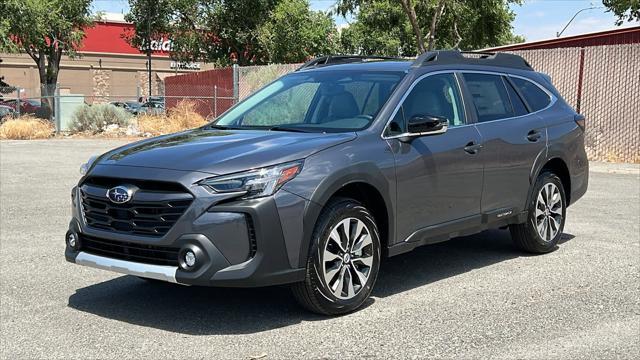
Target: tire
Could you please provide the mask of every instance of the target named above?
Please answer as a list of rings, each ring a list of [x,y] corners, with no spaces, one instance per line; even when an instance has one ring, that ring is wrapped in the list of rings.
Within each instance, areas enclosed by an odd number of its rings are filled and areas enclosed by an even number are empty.
[[[292,285],[292,292],[297,301],[305,308],[313,312],[324,315],[338,315],[348,313],[357,309],[369,298],[379,271],[381,252],[380,238],[374,218],[368,210],[358,202],[351,199],[339,198],[329,202],[321,213],[314,229],[310,251],[307,262],[305,280]]]
[[[510,225],[509,229],[513,240],[516,246],[527,252],[539,254],[547,253],[555,249],[563,231],[566,217],[566,210],[567,202],[562,182],[559,177],[550,172],[543,172],[538,177],[532,190],[529,202],[527,206],[528,214],[527,221],[522,224]]]

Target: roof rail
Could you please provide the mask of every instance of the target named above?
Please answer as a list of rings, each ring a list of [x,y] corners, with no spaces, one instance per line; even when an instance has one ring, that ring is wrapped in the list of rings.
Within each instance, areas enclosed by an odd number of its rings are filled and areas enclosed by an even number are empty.
[[[463,52],[456,50],[439,50],[437,51],[429,51],[422,54],[413,62],[412,67],[419,67],[428,65],[461,64],[482,65],[508,67],[525,70],[533,70],[530,64],[524,59],[517,55],[505,53],[473,52]]]
[[[295,71],[297,71],[309,68],[322,67],[332,65],[351,63],[357,63],[369,61],[396,60],[405,60],[398,57],[381,56],[371,55],[373,56],[361,55],[330,55],[328,56],[323,56],[315,58],[305,63],[300,67]]]

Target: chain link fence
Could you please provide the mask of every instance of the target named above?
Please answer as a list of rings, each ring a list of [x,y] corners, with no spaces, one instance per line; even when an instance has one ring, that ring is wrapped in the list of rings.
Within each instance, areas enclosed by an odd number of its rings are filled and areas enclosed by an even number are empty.
[[[556,87],[570,105],[586,116],[586,134],[585,145],[589,159],[619,162],[640,162],[640,44],[576,48],[529,50],[512,52],[523,57],[537,70],[550,75]]]
[[[257,90],[280,77],[286,74],[294,71],[303,64],[272,64],[272,65],[240,67],[238,77],[239,84],[238,87],[239,88],[238,95],[240,100],[241,100],[247,97]]]

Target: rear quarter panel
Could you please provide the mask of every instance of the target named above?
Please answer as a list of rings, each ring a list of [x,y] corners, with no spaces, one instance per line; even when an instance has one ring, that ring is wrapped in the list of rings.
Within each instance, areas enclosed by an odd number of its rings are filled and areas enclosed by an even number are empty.
[[[548,129],[548,160],[559,158],[563,160],[567,166],[571,180],[570,187],[570,193],[565,195],[569,196],[570,204],[574,202],[583,195],[586,190],[588,183],[588,161],[586,152],[584,138],[585,140],[584,131],[577,124],[574,117],[576,114],[574,110],[565,104],[560,104],[558,109],[555,110],[552,115],[547,117]]]

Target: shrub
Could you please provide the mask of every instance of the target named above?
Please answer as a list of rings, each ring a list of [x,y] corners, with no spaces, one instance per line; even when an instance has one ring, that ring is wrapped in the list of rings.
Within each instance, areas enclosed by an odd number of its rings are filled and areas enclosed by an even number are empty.
[[[104,132],[108,125],[116,125],[120,127],[126,127],[129,123],[131,116],[131,114],[121,108],[119,108],[110,104],[96,104],[91,106],[85,105],[76,110],[72,120],[71,129],[72,132],[86,132],[97,133]]]
[[[50,121],[36,118],[30,115],[26,115],[18,118],[7,120],[0,125],[0,139],[28,140],[31,139],[43,139],[51,137],[54,134],[55,128]]]
[[[144,134],[156,135],[160,135],[177,132],[204,125],[208,122],[202,116],[195,111],[196,104],[192,101],[184,100],[169,110],[167,115],[141,115],[137,117],[138,127],[139,131]]]

